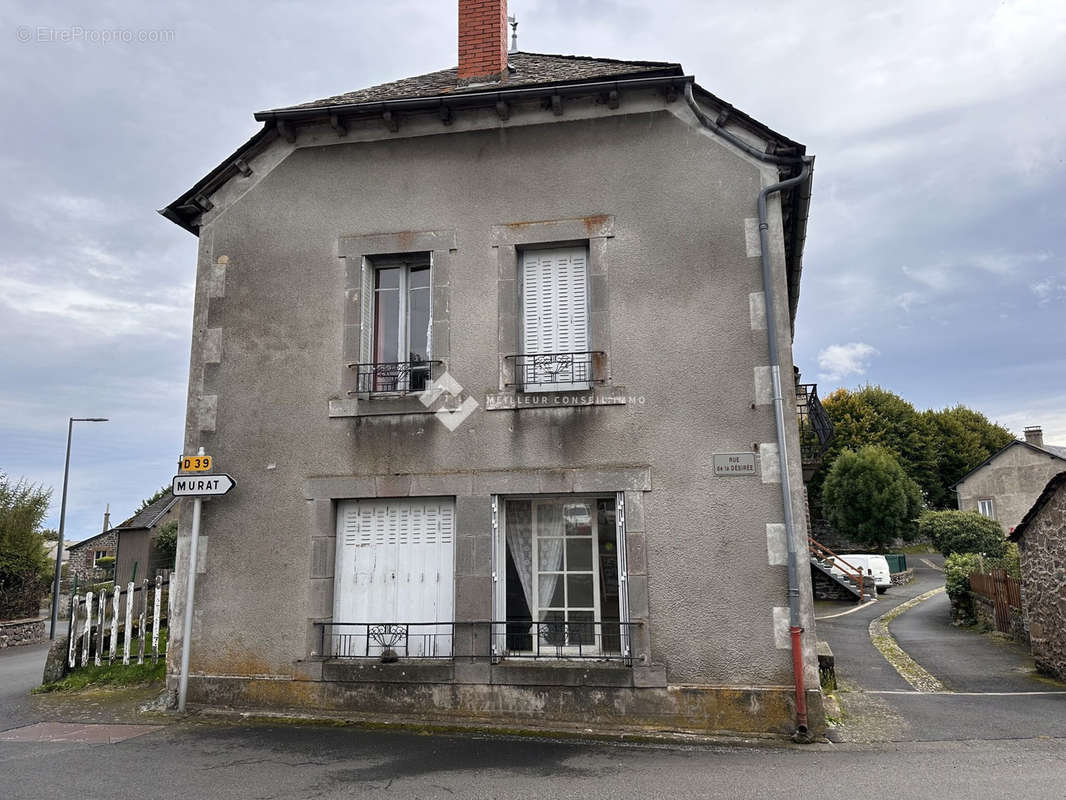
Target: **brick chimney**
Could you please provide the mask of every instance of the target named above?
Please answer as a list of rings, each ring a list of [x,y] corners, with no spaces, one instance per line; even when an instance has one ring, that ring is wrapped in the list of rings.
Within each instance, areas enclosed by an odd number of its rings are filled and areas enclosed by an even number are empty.
[[[1029,444],[1039,447],[1044,447],[1042,428],[1039,426],[1027,426],[1024,430],[1025,441]]]
[[[461,82],[493,81],[498,80],[507,67],[507,0],[458,0],[458,77]]]

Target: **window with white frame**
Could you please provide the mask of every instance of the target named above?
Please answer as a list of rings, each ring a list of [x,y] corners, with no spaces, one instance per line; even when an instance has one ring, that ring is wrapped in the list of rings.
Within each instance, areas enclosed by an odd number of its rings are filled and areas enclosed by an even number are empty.
[[[587,389],[592,375],[592,355],[589,351],[588,272],[588,255],[586,246],[533,249],[521,251],[521,304],[522,334],[521,355],[517,357],[518,382],[525,391],[554,391]]]
[[[497,631],[497,647],[510,655],[608,656],[628,650],[624,627],[626,606],[619,555],[625,536],[618,522],[615,497],[538,496],[509,498],[504,501],[500,530],[498,574],[503,573],[502,587],[498,587],[496,619],[506,619],[506,631]]]
[[[357,381],[357,391],[368,393],[404,393],[424,391],[430,378],[431,360],[431,301],[430,264],[428,254],[365,259],[362,304],[363,325],[361,359]]]
[[[978,499],[978,509],[979,513],[988,518],[995,519],[993,500],[989,498]]]

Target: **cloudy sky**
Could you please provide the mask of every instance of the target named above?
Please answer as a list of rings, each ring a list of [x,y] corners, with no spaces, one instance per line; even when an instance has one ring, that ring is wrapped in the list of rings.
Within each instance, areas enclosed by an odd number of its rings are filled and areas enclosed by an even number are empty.
[[[822,391],[874,382],[899,392],[921,408],[965,403],[1020,432],[1026,424],[1042,424],[1050,443],[1066,444],[1066,193],[1066,4],[1058,0],[896,0],[799,0],[742,4],[691,0],[513,0],[522,50],[681,62],[706,88],[807,146],[817,159],[795,360]],[[82,538],[98,531],[105,503],[119,520],[169,478],[182,443],[196,239],[155,214],[256,131],[251,113],[455,65],[456,12],[451,0],[313,2],[12,2],[0,3],[0,112],[4,134],[0,174],[0,471],[56,488],[50,525],[57,525],[67,416],[106,416],[111,422],[75,426],[67,538]]]

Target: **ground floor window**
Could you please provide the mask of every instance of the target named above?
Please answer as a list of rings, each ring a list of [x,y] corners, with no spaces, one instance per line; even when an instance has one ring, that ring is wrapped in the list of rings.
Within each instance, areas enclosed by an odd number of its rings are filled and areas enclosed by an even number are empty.
[[[447,498],[414,498],[406,499],[345,501],[338,504],[333,620],[329,650],[332,655],[348,657],[444,657],[452,655],[452,624],[454,620],[454,563],[455,529],[454,500]]]
[[[502,616],[507,623],[498,643],[507,653],[562,656],[618,654],[626,645],[623,634],[624,608],[618,553],[623,540],[615,497],[561,497],[518,497],[502,499],[503,516],[497,549],[502,562],[503,589],[497,591],[497,620]]]

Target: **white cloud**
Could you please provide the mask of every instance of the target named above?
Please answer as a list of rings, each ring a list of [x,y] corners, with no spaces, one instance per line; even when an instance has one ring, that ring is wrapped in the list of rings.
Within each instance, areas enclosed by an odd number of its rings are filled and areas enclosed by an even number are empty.
[[[1030,287],[1033,293],[1037,298],[1039,305],[1046,305],[1051,302],[1056,301],[1066,300],[1066,274],[1055,276],[1048,276],[1034,283]]]
[[[820,376],[821,380],[834,381],[840,380],[851,375],[864,375],[869,365],[871,358],[879,354],[875,347],[865,343],[854,342],[842,345],[838,344],[830,345],[818,353],[818,363],[821,370]]]

